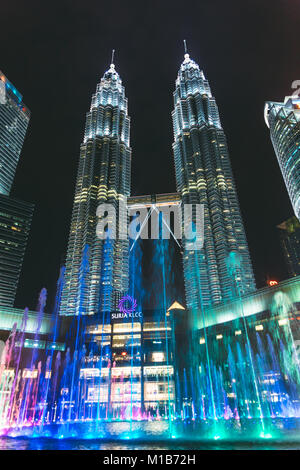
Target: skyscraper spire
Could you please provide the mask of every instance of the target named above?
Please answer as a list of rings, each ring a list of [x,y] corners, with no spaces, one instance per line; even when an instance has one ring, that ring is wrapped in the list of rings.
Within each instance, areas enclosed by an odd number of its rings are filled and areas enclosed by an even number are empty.
[[[184,38],[183,42],[184,40],[184,63],[191,62],[190,56],[188,52],[186,40]]]
[[[111,65],[114,65],[114,57],[115,51],[113,48],[112,52],[111,61]]]
[[[187,48],[186,40],[185,39],[183,40],[184,44],[184,49],[186,55],[188,53]]]

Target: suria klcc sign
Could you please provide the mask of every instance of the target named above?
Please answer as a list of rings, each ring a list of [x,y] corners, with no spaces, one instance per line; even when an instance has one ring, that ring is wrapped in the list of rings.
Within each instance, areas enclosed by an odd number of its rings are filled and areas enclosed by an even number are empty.
[[[142,312],[136,312],[135,310],[137,306],[137,301],[133,297],[129,295],[124,295],[121,299],[118,304],[118,306],[119,312],[112,313],[111,315],[111,319],[113,320],[120,319],[142,319]]]

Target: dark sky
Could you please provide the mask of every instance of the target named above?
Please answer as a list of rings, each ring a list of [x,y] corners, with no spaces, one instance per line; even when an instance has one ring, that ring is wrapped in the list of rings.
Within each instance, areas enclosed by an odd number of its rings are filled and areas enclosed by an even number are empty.
[[[70,221],[80,144],[82,140],[86,113],[97,83],[109,65],[112,47],[116,49],[115,64],[126,88],[131,119],[131,143],[133,150],[132,179],[132,194],[174,192],[175,180],[172,150],[172,131],[171,114],[174,83],[183,55],[182,39],[186,38],[191,56],[203,69],[218,103],[222,122],[228,139],[229,149],[258,286],[265,285],[267,276],[280,280],[287,277],[275,226],[293,214],[263,118],[263,107],[266,100],[281,100],[292,92],[291,83],[300,78],[299,43],[300,19],[299,2],[292,0],[254,0],[142,1],[64,0],[47,2],[39,0],[11,0],[1,5],[0,18],[0,69],[23,95],[24,101],[33,113],[16,175],[12,195],[37,204],[15,306],[35,308],[38,291],[45,286],[53,294],[60,263],[64,259]]]

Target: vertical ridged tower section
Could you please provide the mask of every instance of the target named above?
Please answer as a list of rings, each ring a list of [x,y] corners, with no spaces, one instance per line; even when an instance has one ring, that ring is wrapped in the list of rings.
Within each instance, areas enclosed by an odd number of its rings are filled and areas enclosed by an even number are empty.
[[[22,96],[12,83],[8,80],[0,70],[0,194],[9,195],[14,179],[17,166],[30,119],[30,111],[22,101]]]
[[[118,210],[119,204],[130,195],[131,165],[130,130],[130,119],[128,115],[128,105],[121,79],[113,63],[104,75],[97,87],[96,92],[93,96],[90,109],[86,117],[84,140],[81,146],[79,164],[66,263],[66,280],[62,296],[61,315],[93,314],[114,309],[119,298],[128,288],[128,240],[100,240],[96,234],[97,219],[96,214],[97,207],[102,203],[112,204],[116,211],[117,221],[117,231],[119,225]],[[88,269],[82,270],[83,252],[88,245]]]
[[[239,284],[239,292],[243,294],[255,290],[255,282],[247,243],[231,168],[225,135],[221,125],[217,105],[210,89],[209,84],[199,66],[186,54],[178,74],[174,96],[174,109],[172,113],[174,138],[173,148],[177,188],[181,195],[183,204],[204,204],[204,249],[192,251],[185,249],[186,243],[183,237],[184,252],[183,261],[187,307],[196,309],[217,304],[236,295],[237,287],[228,272],[227,266],[229,252],[237,252],[240,263],[236,279]]]
[[[296,217],[300,220],[300,97],[286,97],[284,103],[272,102],[265,103],[265,121],[270,130],[270,135],[275,152],[286,186]]]

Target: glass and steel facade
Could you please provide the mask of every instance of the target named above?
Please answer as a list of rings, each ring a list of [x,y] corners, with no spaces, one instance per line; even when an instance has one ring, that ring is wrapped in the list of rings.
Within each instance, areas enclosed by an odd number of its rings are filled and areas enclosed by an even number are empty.
[[[300,220],[300,98],[293,97],[286,97],[283,103],[277,102],[267,102],[265,105],[265,121],[270,130],[270,134],[274,149],[286,186],[296,217]]]
[[[4,195],[0,195],[0,305],[9,307],[13,306],[18,282],[21,270],[31,223],[34,208],[33,204],[18,200]]]
[[[22,101],[22,96],[14,86],[8,80],[0,70],[0,305],[10,307],[13,305],[26,247],[34,206],[29,203],[9,197],[10,192],[23,143],[26,133],[30,117],[30,112]]]
[[[222,128],[215,99],[212,95],[209,84],[199,66],[186,54],[178,74],[174,96],[174,109],[172,113],[174,139],[173,148],[177,188],[183,204],[204,204],[204,247],[198,250],[186,250],[186,239],[183,239],[184,250],[183,260],[187,308],[194,309],[210,306],[234,297],[238,293],[242,295],[255,290],[255,282],[243,223],[241,215],[224,132]],[[229,253],[236,253],[239,261],[235,283],[228,271],[227,264]],[[195,212],[190,221],[195,223]]]
[[[99,239],[96,234],[97,219],[96,215],[97,207],[102,203],[112,204],[116,211],[117,231],[119,224],[118,207],[130,195],[131,165],[130,130],[130,120],[127,110],[128,105],[121,79],[113,63],[98,84],[92,99],[90,110],[87,114],[84,138],[81,146],[69,240],[67,250],[65,284],[63,292],[60,313],[63,315],[94,314],[100,311],[109,311],[117,305],[118,300],[128,288],[129,277],[128,270],[128,240]]]
[[[293,217],[279,224],[277,227],[279,229],[280,239],[283,250],[285,260],[289,275],[292,277],[300,275],[300,223],[296,217]]]
[[[22,97],[16,89],[8,80],[0,70],[0,194],[9,195],[14,178],[16,169],[26,133],[30,117],[30,112],[22,101]]]
[[[166,321],[164,311],[154,312],[148,311],[133,320],[112,319],[108,324],[101,324],[101,316],[97,319],[93,317],[92,322],[86,329],[86,349],[93,352],[86,355],[80,373],[80,388],[84,390],[85,400],[91,407],[91,416],[95,415],[99,406],[101,416],[108,412],[111,417],[118,418],[128,418],[132,415],[136,419],[142,412],[149,416],[166,416],[169,405],[173,410],[175,399],[175,363],[172,315],[168,312]]]

